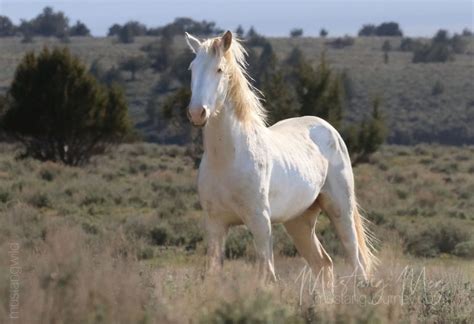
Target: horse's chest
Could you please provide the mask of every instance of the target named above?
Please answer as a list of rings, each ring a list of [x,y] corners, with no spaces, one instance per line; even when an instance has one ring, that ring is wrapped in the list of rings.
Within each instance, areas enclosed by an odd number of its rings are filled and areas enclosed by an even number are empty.
[[[210,213],[228,214],[240,218],[242,213],[251,212],[259,207],[264,199],[265,191],[262,176],[251,170],[240,169],[228,170],[225,172],[220,172],[205,168],[201,168],[199,173],[198,186],[201,203],[204,209]]]

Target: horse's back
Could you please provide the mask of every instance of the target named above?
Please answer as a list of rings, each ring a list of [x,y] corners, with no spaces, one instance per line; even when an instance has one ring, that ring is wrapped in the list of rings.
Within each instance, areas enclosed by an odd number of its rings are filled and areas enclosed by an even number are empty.
[[[318,117],[312,116],[304,116],[302,117],[296,117],[283,120],[275,124],[269,128],[272,132],[279,134],[283,134],[286,136],[296,136],[299,134],[309,137],[313,143],[317,145],[322,155],[331,160],[335,153],[345,153],[346,147],[336,129],[326,121]],[[344,151],[342,152],[336,152],[338,151]]]

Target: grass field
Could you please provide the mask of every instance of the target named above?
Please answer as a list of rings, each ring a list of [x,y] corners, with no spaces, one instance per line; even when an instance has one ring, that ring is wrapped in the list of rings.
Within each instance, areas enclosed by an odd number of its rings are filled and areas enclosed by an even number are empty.
[[[278,57],[283,60],[295,45],[303,50],[304,54],[316,64],[322,52],[326,51],[329,63],[340,71],[346,71],[352,81],[354,95],[349,103],[348,120],[359,120],[371,110],[371,102],[376,95],[383,99],[383,109],[390,127],[389,143],[410,144],[424,142],[434,142],[457,145],[474,143],[474,132],[471,126],[474,122],[474,41],[467,37],[468,45],[467,54],[456,55],[455,60],[445,63],[415,64],[411,63],[413,53],[397,51],[401,38],[366,37],[356,39],[354,45],[340,49],[336,49],[326,44],[327,40],[316,38],[269,38]],[[120,61],[128,57],[146,54],[140,49],[145,45],[158,40],[153,37],[137,37],[133,44],[120,44],[113,38],[71,38],[71,43],[64,44],[55,39],[37,38],[32,44],[22,44],[20,38],[2,38],[0,50],[0,93],[5,92],[14,74],[16,66],[25,52],[29,50],[39,50],[45,46],[67,46],[86,63],[90,64],[97,59],[106,68],[117,66]],[[143,123],[146,119],[145,108],[156,84],[160,79],[161,75],[149,69],[139,73],[136,81],[130,81],[130,76],[124,72],[125,86],[132,116],[136,123],[143,126],[141,130],[150,139],[158,130],[153,127],[148,127]],[[389,63],[385,64],[383,59],[382,44],[388,38],[394,51],[389,53]],[[173,43],[178,54],[185,50],[185,40],[177,36]],[[438,94],[433,94],[433,89],[437,83],[441,83],[443,90]]]
[[[151,144],[122,145],[82,168],[74,168],[52,163],[14,159],[19,150],[14,146],[3,144],[0,152],[0,318],[9,317],[14,280],[19,266],[19,322],[66,323],[226,323],[230,320],[245,322],[306,323],[380,323],[391,322],[468,323],[474,320],[472,306],[474,295],[473,279],[474,221],[474,148],[421,145],[413,147],[385,146],[373,158],[371,164],[359,165],[355,170],[358,197],[377,237],[381,265],[369,287],[354,287],[354,282],[344,277],[350,273],[327,218],[322,217],[316,231],[335,260],[337,277],[334,295],[315,287],[312,278],[299,276],[305,266],[281,226],[274,225],[276,267],[279,283],[261,286],[255,279],[254,254],[250,235],[243,227],[232,230],[226,245],[227,260],[222,276],[204,277],[205,240],[202,227],[203,212],[199,207],[195,183],[196,173],[186,148]]]

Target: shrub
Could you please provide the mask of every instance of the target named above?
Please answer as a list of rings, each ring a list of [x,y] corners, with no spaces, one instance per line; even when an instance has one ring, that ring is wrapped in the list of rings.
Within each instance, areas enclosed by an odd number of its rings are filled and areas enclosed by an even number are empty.
[[[51,207],[52,205],[51,201],[48,195],[44,193],[34,193],[29,199],[29,204],[35,207],[40,208]]]
[[[134,37],[135,37],[131,29],[129,28],[124,27],[122,28],[121,28],[118,34],[118,39],[121,43],[128,44],[133,43],[134,41]]]
[[[423,44],[419,41],[417,41],[407,37],[402,39],[399,47],[400,51],[410,52],[414,51],[419,48]]]
[[[413,63],[421,63],[442,62],[446,62],[453,59],[453,52],[451,48],[446,44],[437,44],[435,43],[430,45],[424,44],[417,48],[414,52],[413,59],[412,58]]]
[[[134,81],[136,80],[136,73],[140,71],[145,69],[148,65],[148,63],[146,58],[142,56],[136,56],[134,57],[130,57],[120,62],[120,68],[125,71],[127,71],[131,73],[131,80]]]
[[[47,36],[45,37],[54,36],[58,37],[67,33],[69,26],[69,21],[62,11],[55,12],[51,7],[44,7],[43,12],[27,23],[29,27],[29,31],[36,35]]]
[[[88,27],[83,23],[81,21],[77,21],[75,25],[70,28],[69,31],[70,36],[90,36],[90,31]]]
[[[345,48],[343,47],[353,46],[355,42],[354,38],[347,35],[346,36],[337,38],[332,41],[328,42],[333,48],[340,49]]]
[[[16,27],[15,26],[9,18],[10,17],[4,16],[0,16],[0,37],[14,36]]]
[[[438,80],[433,86],[432,89],[432,95],[435,96],[443,93],[444,91],[444,86],[442,82]]]
[[[225,247],[225,256],[230,259],[237,259],[246,256],[248,248],[252,239],[250,232],[246,230],[242,229],[237,229],[232,231],[231,231],[226,240]]]
[[[165,245],[170,238],[171,236],[169,229],[165,227],[161,226],[156,226],[150,230],[149,235],[151,240],[153,244],[158,245]]]
[[[420,231],[409,231],[401,234],[405,237],[407,251],[417,256],[430,257],[434,257],[442,253],[454,253],[456,246],[460,243],[467,241],[470,236],[469,231],[464,228],[449,222],[440,222],[436,224],[432,223],[428,225]],[[458,251],[460,252],[463,247],[461,246]]]
[[[445,30],[439,30],[436,34],[432,39],[430,44],[422,45],[417,47],[414,52],[413,61],[414,63],[423,62],[446,62],[454,59],[454,54],[461,54],[465,53],[467,47],[467,43],[465,39],[459,35],[455,34],[452,38],[449,37],[449,33]]]
[[[14,79],[8,92],[9,107],[2,120],[5,131],[24,144],[25,150],[23,156],[29,156],[44,161],[59,161],[71,165],[79,165],[87,161],[95,154],[103,153],[109,145],[119,141],[129,134],[131,129],[125,97],[122,90],[116,87],[107,88],[99,84],[95,78],[87,72],[85,66],[66,49],[55,49],[51,51],[46,48],[38,56],[33,52],[26,54],[16,71]]]
[[[303,29],[299,28],[295,28],[290,31],[290,37],[295,38],[297,38],[303,36]]]
[[[46,169],[40,171],[40,178],[46,181],[50,182],[54,179],[55,175],[53,171]]]
[[[3,203],[4,204],[8,202],[11,198],[11,194],[7,191],[4,191],[3,188],[1,192],[0,190],[0,203]]]
[[[398,23],[394,22],[384,22],[377,26],[370,24],[363,25],[363,26],[359,31],[358,35],[361,36],[403,36],[403,33],[400,28]]]
[[[469,258],[474,258],[474,241],[466,241],[457,244],[454,249],[453,254],[457,255],[457,256]]]
[[[272,301],[272,296],[261,293],[256,296],[248,298],[239,298],[233,301],[225,301],[221,303],[213,313],[205,315],[201,319],[200,323],[213,324],[240,323],[293,323],[302,323],[303,321],[290,312],[287,308],[277,304]]]
[[[381,49],[382,49],[383,52],[388,52],[392,50],[392,48],[391,44],[389,40],[385,40],[383,44]]]

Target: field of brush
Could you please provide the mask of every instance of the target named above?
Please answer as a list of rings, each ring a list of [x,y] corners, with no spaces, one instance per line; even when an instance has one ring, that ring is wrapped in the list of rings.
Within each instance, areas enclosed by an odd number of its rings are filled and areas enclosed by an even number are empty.
[[[339,72],[345,72],[349,79],[353,94],[348,102],[346,118],[351,121],[360,120],[371,111],[371,102],[376,95],[382,99],[382,108],[390,128],[389,143],[402,144],[430,143],[434,142],[453,145],[474,143],[474,95],[474,37],[466,37],[467,47],[466,54],[456,54],[454,60],[444,63],[412,64],[413,53],[398,51],[401,38],[395,37],[356,37],[353,45],[342,48],[335,48],[329,44],[335,39],[326,39],[305,37],[296,39],[286,38],[268,38],[278,59],[282,62],[295,46],[299,47],[307,58],[316,64],[324,51],[329,63]],[[0,49],[0,95],[6,91],[13,77],[16,66],[27,51],[34,50],[39,51],[45,46],[67,46],[88,66],[95,61],[105,68],[118,67],[122,60],[136,56],[147,56],[142,47],[160,40],[155,37],[137,37],[132,44],[121,44],[114,38],[106,38],[72,37],[69,43],[65,44],[53,38],[35,38],[33,43],[23,44],[20,38],[2,38]],[[128,72],[122,72],[124,87],[126,91],[132,117],[146,138],[153,138],[158,131],[155,127],[147,127],[145,110],[149,99],[155,94],[158,82],[164,75],[149,68],[137,74],[136,80],[132,81]],[[187,50],[183,37],[175,37],[173,45],[175,52],[174,59]],[[382,45],[388,39],[393,50],[389,54],[389,64],[384,64]],[[183,64],[183,71],[188,68],[188,63]],[[262,49],[257,47],[254,51],[258,54]],[[426,43],[430,39],[419,39]]]
[[[317,234],[335,261],[336,284],[334,293],[322,290],[304,269],[304,262],[298,255],[281,225],[274,225],[274,248],[278,283],[263,286],[255,280],[254,253],[250,234],[243,227],[233,228],[226,243],[226,261],[223,275],[204,277],[205,256],[205,239],[203,231],[203,212],[198,203],[195,181],[197,172],[186,148],[137,143],[120,146],[80,168],[16,158],[18,147],[3,143],[0,148],[0,319],[9,317],[13,275],[21,268],[19,279],[19,315],[22,323],[40,322],[47,323],[184,323],[313,323],[346,322],[397,323],[401,322],[468,323],[473,321],[474,181],[474,147],[458,148],[432,145],[404,146],[384,146],[369,163],[355,167],[357,195],[379,241],[377,247],[381,262],[370,285],[363,287],[346,276],[351,274],[327,217],[321,216],[317,228]]]

